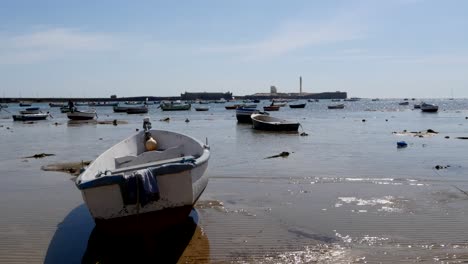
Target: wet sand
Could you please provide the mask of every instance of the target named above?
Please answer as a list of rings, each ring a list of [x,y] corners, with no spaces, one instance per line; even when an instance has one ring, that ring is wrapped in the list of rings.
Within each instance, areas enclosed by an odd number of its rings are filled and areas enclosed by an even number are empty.
[[[468,196],[462,191],[468,191],[466,149],[468,142],[455,138],[467,135],[467,101],[458,109],[427,115],[407,109],[389,110],[384,112],[359,110],[371,107],[391,109],[394,105],[377,102],[353,111],[336,112],[319,110],[319,104],[302,110],[281,109],[277,115],[290,119],[298,118],[308,135],[264,133],[252,130],[250,126],[237,124],[233,112],[213,107],[209,112],[161,113],[159,109],[150,109],[154,127],[178,131],[192,135],[203,141],[208,137],[212,152],[209,168],[210,181],[187,223],[164,234],[128,237],[109,237],[97,231],[70,174],[60,172],[40,170],[42,166],[92,160],[109,147],[141,127],[141,117],[104,113],[99,115],[128,122],[116,126],[94,123],[70,124],[56,112],[54,120],[32,124],[15,123],[1,118],[0,135],[3,144],[0,153],[0,209],[3,213],[0,219],[0,263],[97,263],[112,263],[116,260],[156,263],[397,263],[454,263],[468,261]],[[395,131],[426,131],[432,129],[440,134],[420,137],[409,134],[391,134]],[[56,155],[37,159],[23,159],[36,153],[52,153]],[[283,151],[291,153],[288,157],[264,159]],[[396,149],[396,141],[408,141],[408,148]],[[169,115],[171,122],[158,122]],[[436,165],[445,166],[437,171]],[[54,122],[65,124],[57,127]]]

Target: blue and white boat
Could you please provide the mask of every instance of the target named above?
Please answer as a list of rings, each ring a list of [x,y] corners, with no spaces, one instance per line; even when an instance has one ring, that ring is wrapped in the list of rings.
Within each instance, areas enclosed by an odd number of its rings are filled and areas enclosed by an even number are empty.
[[[158,231],[185,220],[208,184],[208,175],[205,174],[210,156],[209,146],[190,136],[174,132],[162,130],[151,130],[150,118],[145,118],[143,131],[138,132],[108,149],[95,160],[90,165],[76,180],[76,185],[81,192],[84,200],[98,228],[112,232],[137,232]]]
[[[260,113],[260,111],[254,108],[252,108],[238,107],[236,110],[236,117],[238,122],[241,123],[252,123],[251,115]]]

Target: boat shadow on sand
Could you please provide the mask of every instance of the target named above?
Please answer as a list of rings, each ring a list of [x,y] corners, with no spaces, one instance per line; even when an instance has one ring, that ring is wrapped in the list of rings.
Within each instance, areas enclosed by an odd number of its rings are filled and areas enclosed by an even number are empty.
[[[181,262],[209,263],[209,241],[198,225],[198,213],[194,209],[184,223],[158,233],[127,235],[107,234],[99,230],[96,226],[84,204],[74,209],[70,213],[59,226],[48,248],[44,263],[48,264],[57,263],[173,263]]]

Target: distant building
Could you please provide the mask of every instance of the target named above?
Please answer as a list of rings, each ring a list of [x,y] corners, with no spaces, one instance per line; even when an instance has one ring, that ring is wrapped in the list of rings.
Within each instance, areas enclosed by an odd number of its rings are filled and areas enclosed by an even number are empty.
[[[116,99],[118,97],[115,95],[111,95],[110,98],[112,99]]]
[[[277,93],[277,89],[276,86],[271,86],[270,89],[270,93],[272,94],[276,94]]]
[[[192,93],[186,92],[182,94],[181,95],[181,100],[218,100],[223,98],[226,100],[231,100],[233,99],[232,94],[231,92],[222,93],[218,92],[196,92]]]

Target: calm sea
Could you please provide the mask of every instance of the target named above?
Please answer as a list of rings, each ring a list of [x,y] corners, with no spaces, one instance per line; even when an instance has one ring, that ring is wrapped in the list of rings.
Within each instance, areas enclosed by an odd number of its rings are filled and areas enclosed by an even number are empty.
[[[364,99],[356,102],[344,102],[344,110],[328,110],[329,100],[308,103],[305,109],[291,109],[287,106],[270,115],[301,122],[300,132],[306,132],[308,136],[291,133],[273,133],[253,130],[250,125],[236,123],[235,110],[226,110],[223,104],[211,104],[208,112],[185,111],[177,112],[164,112],[152,104],[149,113],[154,128],[186,133],[210,144],[212,153],[208,171],[210,182],[192,214],[195,227],[170,259],[184,263],[368,263],[423,262],[448,263],[468,260],[468,141],[456,137],[468,137],[468,100],[425,100],[439,105],[439,113],[425,113],[413,109],[414,100],[407,106],[398,105],[404,100],[387,100],[373,101]],[[93,232],[94,224],[70,175],[58,172],[41,171],[41,166],[57,163],[92,160],[105,150],[141,128],[143,115],[114,114],[111,107],[96,107],[99,120],[121,120],[129,122],[115,126],[95,123],[73,124],[56,108],[49,108],[47,104],[36,104],[52,114],[53,118],[32,123],[13,122],[10,113],[0,111],[0,257],[0,263],[79,263],[83,260],[113,259],[113,255],[130,259],[142,250],[156,252],[161,242],[147,243],[148,238],[134,247],[111,251],[103,245],[106,240]],[[421,137],[393,132],[425,131],[431,129],[440,133]],[[39,153],[56,154],[42,159],[24,158]],[[291,153],[287,158],[265,158],[283,151]],[[409,147],[397,149],[397,141],[406,141]],[[15,113],[21,108],[11,104],[6,110]],[[170,117],[169,123],[159,120]],[[437,165],[445,167],[439,170],[435,169]],[[270,103],[263,101],[259,107]]]

